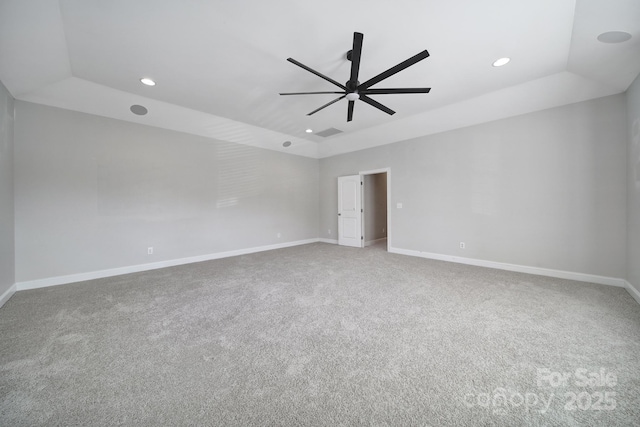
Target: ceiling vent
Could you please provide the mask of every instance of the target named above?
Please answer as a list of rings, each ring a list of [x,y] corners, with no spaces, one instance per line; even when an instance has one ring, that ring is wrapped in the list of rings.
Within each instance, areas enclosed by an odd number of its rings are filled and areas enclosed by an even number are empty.
[[[335,128],[329,128],[322,131],[318,132],[317,132],[314,134],[323,137],[327,137],[344,132],[340,130]]]

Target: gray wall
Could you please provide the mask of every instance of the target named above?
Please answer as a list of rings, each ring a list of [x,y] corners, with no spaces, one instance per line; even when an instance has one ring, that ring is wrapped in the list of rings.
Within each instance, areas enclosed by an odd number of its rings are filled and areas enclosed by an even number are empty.
[[[627,279],[640,293],[640,76],[638,76],[627,92],[627,103],[629,134],[628,156],[627,209],[628,228],[627,247]]]
[[[387,180],[385,172],[378,174],[366,175],[363,177],[364,205],[364,216],[365,242],[381,239],[386,237],[387,209],[386,199],[387,191]]]
[[[390,247],[620,278],[626,275],[626,170],[627,141],[625,95],[616,95],[484,124],[324,159],[320,163],[320,237],[327,237],[327,229],[336,230],[336,182],[338,176],[391,167],[391,208],[389,220]],[[458,248],[461,241],[466,242],[466,250]],[[395,209],[398,202],[403,202],[403,209]]]
[[[4,294],[15,282],[14,215],[14,170],[13,166],[14,144],[14,100],[1,82],[0,84],[0,296]]]
[[[18,282],[182,258],[314,238],[318,235],[318,188],[319,166],[317,160],[194,136],[71,111],[16,101],[15,148],[16,278]],[[147,255],[148,246],[154,247],[154,255]]]
[[[15,154],[12,136],[12,97],[0,87],[3,119],[0,171],[1,245],[0,294],[17,282],[227,251],[319,237],[336,238],[337,176],[391,167],[391,209],[389,220],[392,247],[614,277],[625,277],[640,289],[640,198],[638,124],[640,113],[640,84],[637,79],[627,94],[603,98],[320,160],[309,159],[38,105],[16,101]],[[155,255],[146,255],[147,246],[154,246]],[[466,241],[466,250],[458,249],[459,241]],[[15,156],[15,171],[9,158]],[[399,201],[405,208],[394,208]]]

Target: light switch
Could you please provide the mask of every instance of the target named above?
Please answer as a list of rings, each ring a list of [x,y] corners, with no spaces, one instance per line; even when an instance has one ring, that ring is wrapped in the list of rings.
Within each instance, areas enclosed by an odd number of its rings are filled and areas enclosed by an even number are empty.
[[[397,203],[397,209],[401,209],[403,208],[403,204],[401,203]]]

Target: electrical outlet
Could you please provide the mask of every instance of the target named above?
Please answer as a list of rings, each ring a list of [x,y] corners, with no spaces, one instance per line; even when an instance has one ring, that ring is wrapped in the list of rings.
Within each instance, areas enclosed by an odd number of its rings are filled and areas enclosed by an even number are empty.
[[[154,250],[154,248],[152,247],[148,247],[148,255],[152,255]]]
[[[277,233],[277,238],[281,238],[281,233]]]
[[[465,249],[465,242],[460,242],[459,246],[460,246],[461,249]]]
[[[331,235],[331,229],[328,229],[328,234]]]

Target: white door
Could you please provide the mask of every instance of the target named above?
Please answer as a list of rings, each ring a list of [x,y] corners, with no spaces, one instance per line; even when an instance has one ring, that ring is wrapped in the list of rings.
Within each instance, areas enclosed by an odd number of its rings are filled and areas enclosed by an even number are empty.
[[[361,184],[360,175],[355,175],[351,176],[338,177],[338,244],[345,246],[362,247],[361,212]]]

